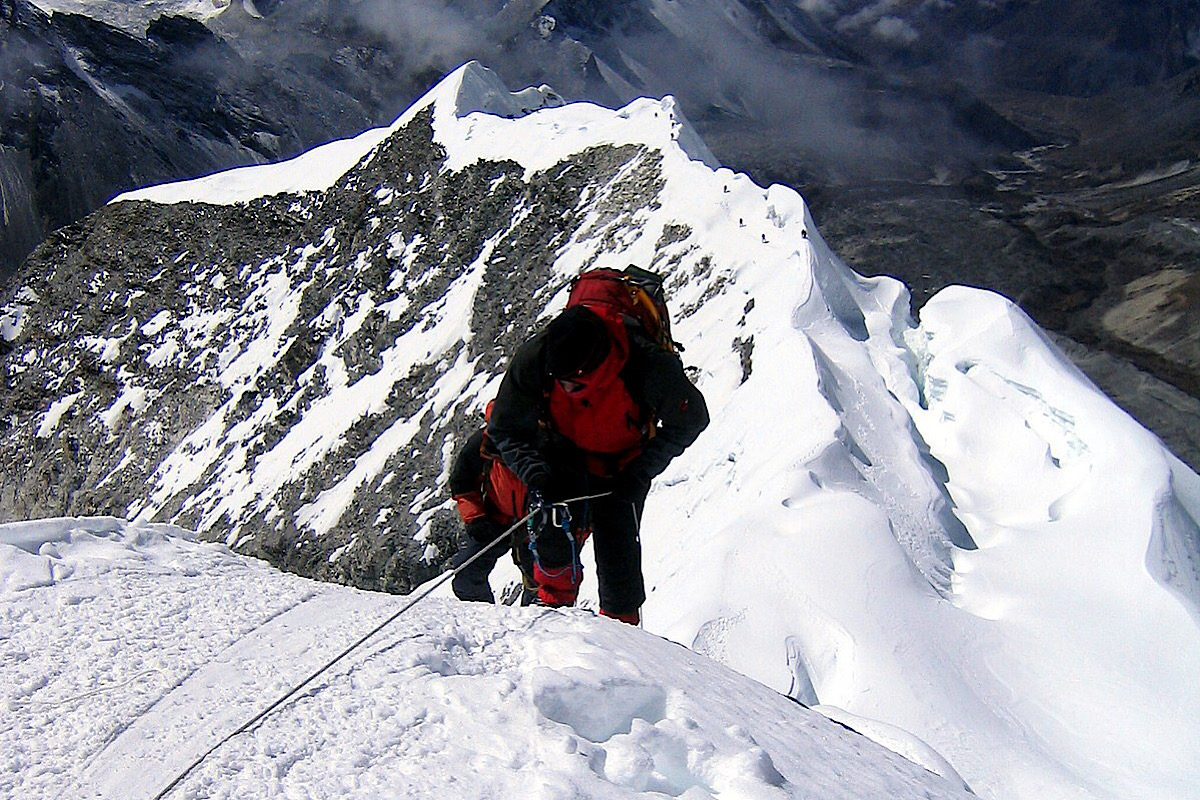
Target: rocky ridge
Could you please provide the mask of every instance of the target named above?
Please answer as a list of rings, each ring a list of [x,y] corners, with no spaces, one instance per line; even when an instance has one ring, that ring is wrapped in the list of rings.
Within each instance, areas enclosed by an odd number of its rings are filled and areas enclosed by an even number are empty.
[[[441,449],[399,451],[391,456],[386,472],[401,479],[363,487],[353,509],[318,549],[298,527],[294,511],[348,474],[382,431],[404,418],[419,426],[418,440],[434,441],[433,424],[461,432],[469,423],[466,409],[443,421],[429,415],[425,399],[459,351],[437,364],[419,364],[392,385],[386,404],[347,429],[346,440],[310,469],[279,476],[270,495],[256,497],[250,508],[226,508],[217,488],[222,472],[255,469],[334,380],[316,360],[325,350],[337,353],[349,384],[379,372],[387,349],[404,335],[436,321],[448,284],[476,262],[489,239],[497,263],[505,251],[528,268],[524,282],[510,287],[494,269],[481,290],[478,328],[495,327],[494,310],[483,298],[511,301],[549,279],[545,259],[557,230],[534,212],[514,226],[515,211],[549,182],[549,174],[524,183],[512,164],[486,163],[458,173],[443,174],[427,111],[396,133],[371,161],[325,195],[272,197],[237,207],[120,203],[103,209],[86,222],[61,230],[29,260],[25,290],[38,298],[22,322],[21,348],[8,358],[10,407],[21,420],[7,430],[2,450],[17,468],[4,483],[3,515],[11,519],[53,514],[135,514],[146,509],[145,487],[152,486],[154,514],[197,529],[232,528],[230,543],[294,571],[391,590],[407,588],[430,574],[420,557],[428,545],[446,552],[450,531],[444,511],[430,521],[428,542],[415,545],[410,536],[416,517],[443,500],[432,492],[443,468]],[[155,474],[172,451],[193,449],[196,430],[215,416],[219,421],[217,453],[193,479],[168,489]],[[633,153],[596,154],[607,165],[580,186],[559,186],[537,205],[542,214],[568,214],[585,188],[604,184]],[[231,356],[266,332],[272,348],[267,367],[248,381],[230,382]],[[384,508],[392,509],[364,563],[348,558],[328,563],[329,550],[348,544],[354,531],[372,528]],[[506,345],[533,320],[520,310],[506,331],[472,341],[495,341],[496,346],[469,356],[494,372]],[[51,435],[37,435],[50,398],[76,397]],[[280,285],[295,306],[286,330],[266,331]],[[406,310],[393,316],[378,293],[385,287],[401,293]],[[232,465],[225,459],[248,444],[246,465]],[[53,309],[75,307],[79,315],[55,323]],[[237,430],[248,425],[255,434],[239,439]]]
[[[389,590],[405,589],[435,572],[455,527],[436,489],[445,463],[439,442],[476,424],[471,408],[456,408],[445,419],[430,411],[449,367],[461,359],[492,375],[533,323],[538,309],[528,299],[549,297],[558,287],[549,274],[556,247],[605,206],[585,199],[598,193],[621,199],[604,224],[591,223],[601,240],[652,198],[659,183],[655,154],[632,146],[598,149],[527,178],[513,162],[481,162],[456,172],[442,169],[445,153],[434,141],[428,107],[327,193],[275,196],[240,205],[118,203],[56,233],[24,266],[20,291],[7,297],[7,342],[3,456],[12,465],[1,490],[0,516],[12,519],[59,514],[149,514],[204,531],[231,530],[229,544],[305,574]],[[221,492],[258,471],[333,383],[352,385],[379,374],[398,342],[438,324],[450,285],[473,269],[481,281],[471,313],[473,336],[428,363],[419,358],[395,375],[385,402],[347,427],[341,440],[307,469],[288,463],[240,507]],[[400,420],[413,425],[412,438],[427,445],[390,453],[378,479],[357,489],[352,507],[317,545],[297,521],[297,510],[348,476],[380,436]],[[252,347],[270,347],[260,369],[249,359],[247,373],[232,377]],[[197,471],[176,481],[164,462],[172,455]],[[285,329],[272,315],[283,296],[292,305]],[[321,356],[333,354],[341,374],[331,375]],[[378,531],[355,549],[360,531]],[[507,264],[522,265],[516,281]]]
[[[8,392],[0,400],[0,454],[13,465],[0,486],[0,518],[101,514],[173,521],[303,575],[400,592],[440,571],[457,524],[441,488],[452,448],[478,421],[508,355],[527,335],[572,275],[602,259],[628,259],[665,273],[677,324],[687,326],[700,311],[721,323],[702,330],[703,383],[716,402],[754,377],[762,359],[749,318],[771,327],[775,318],[732,280],[736,265],[713,249],[743,238],[745,263],[807,297],[804,313],[825,337],[816,356],[830,405],[845,417],[841,440],[818,460],[836,474],[864,473],[864,490],[894,513],[894,531],[933,586],[948,590],[950,545],[972,546],[945,493],[908,439],[908,426],[893,397],[871,422],[861,399],[847,393],[847,367],[825,354],[877,336],[891,349],[890,316],[870,323],[858,304],[905,315],[907,297],[894,281],[862,282],[834,261],[815,269],[813,247],[823,248],[796,195],[778,187],[765,191],[716,164],[670,102],[641,101],[618,113],[587,106],[562,108],[566,140],[502,139],[512,151],[536,154],[536,169],[505,158],[449,156],[439,140],[439,113],[452,115],[465,130],[480,124],[462,99],[436,93],[401,119],[384,141],[328,190],[267,196],[233,204],[117,202],[58,232],[34,253],[0,303]],[[499,123],[560,99],[547,89],[511,95],[475,64],[453,76],[481,98],[515,98],[496,112]],[[569,132],[591,130],[634,131],[591,145],[570,145]],[[899,426],[882,450],[855,437],[882,424]],[[666,159],[685,166],[692,178],[666,180]],[[735,199],[755,209],[753,218],[728,210]]]

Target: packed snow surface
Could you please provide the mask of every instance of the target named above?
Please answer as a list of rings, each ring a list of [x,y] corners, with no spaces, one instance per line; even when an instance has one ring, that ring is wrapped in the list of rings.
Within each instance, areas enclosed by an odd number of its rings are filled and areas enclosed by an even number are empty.
[[[202,202],[226,204],[246,201],[262,196],[281,193],[298,193],[326,189],[357,163],[364,153],[385,139],[391,130],[387,128],[369,129],[355,137],[328,143],[286,161],[254,167],[242,167],[191,180],[134,190],[117,196],[111,202],[130,200],[148,200],[161,203]]]
[[[635,144],[662,156],[655,201],[629,211],[617,204],[628,185],[615,178],[583,228],[564,237],[553,268],[560,285],[585,266],[648,265],[666,272],[677,337],[712,410],[713,424],[654,484],[643,525],[646,628],[826,712],[931,768],[949,764],[980,797],[1184,800],[1200,793],[1200,479],[1075,371],[1016,305],[988,292],[952,287],[929,301],[915,325],[900,283],[855,275],[824,244],[801,197],[786,187],[762,188],[716,164],[669,99],[638,101],[618,111],[561,102],[545,87],[512,94],[474,63],[451,75],[397,124],[432,105],[434,134],[452,171],[481,158],[509,159],[534,172],[595,146]],[[467,322],[490,255],[487,249],[453,281],[438,309],[381,354],[381,369],[351,383],[334,345],[319,354],[330,387],[265,454],[245,455],[276,408],[228,432],[217,414],[164,460],[134,514],[148,521],[209,469],[210,481],[192,496],[206,535],[250,509],[266,512],[279,482],[323,457],[411,371],[436,364],[440,371],[420,414],[481,407],[495,391],[495,376],[476,371],[462,344],[474,335]],[[605,749],[612,727],[579,717],[592,688],[561,692],[545,707],[514,664],[516,688],[463,706],[496,724],[479,727],[432,704],[418,722],[396,711],[392,724],[456,743],[445,722],[466,725],[467,737],[516,728],[518,756],[501,746],[502,783],[548,753],[626,790],[761,797],[801,784],[755,722],[782,719],[749,700],[740,723],[767,756],[730,770],[756,782],[753,789],[717,787],[716,764],[658,735],[677,699],[638,688],[653,712],[619,706],[620,736],[633,736],[647,756]],[[446,605],[424,620],[434,638],[394,642],[396,659],[423,652],[435,686],[455,687],[481,665],[467,656],[485,640],[537,642],[532,653],[604,650],[604,660],[573,656],[603,684],[673,686],[693,666],[653,666],[640,634],[576,616]],[[336,780],[341,730],[298,722],[270,743],[250,735],[215,755],[229,782],[201,770],[191,791],[201,794],[246,781],[244,795],[296,773],[315,785]],[[276,191],[317,191],[371,155],[384,130],[274,168],[257,168],[133,195],[158,202],[233,202]],[[5,669],[27,669],[20,696],[49,702],[129,681],[131,691],[150,691],[138,671],[184,645],[111,642],[82,622],[64,638],[112,648],[113,674],[41,695],[54,669],[89,671],[57,637],[44,655],[5,660]],[[255,290],[258,338],[222,359],[220,380],[234,402],[284,349],[279,337],[297,311],[300,293],[280,271]],[[452,453],[453,442],[415,442],[415,416],[384,429],[341,482],[320,492],[298,514],[315,538],[329,532],[394,451],[431,445]],[[104,607],[108,595],[61,602],[52,553],[12,555],[17,607],[38,596],[64,616]],[[20,781],[37,782],[49,769],[78,774],[80,754],[102,772],[109,761],[90,749],[141,714],[129,710],[122,723],[15,766]],[[349,307],[344,324],[353,329],[379,303],[406,304],[404,263],[395,286]],[[348,756],[369,777],[378,757],[399,776],[396,735]],[[21,611],[34,642],[58,635],[49,617]],[[556,725],[574,729],[570,746],[521,737]],[[229,593],[229,628],[247,632],[262,622],[237,620],[248,599]],[[344,701],[348,714],[383,714],[365,690]],[[697,751],[724,758],[729,741],[706,731]],[[40,422],[49,434],[76,405],[51,407]],[[53,738],[21,735],[11,760]],[[178,684],[200,661],[189,655],[165,683]],[[188,713],[224,714],[227,696],[220,697]],[[299,756],[284,743],[300,727],[308,743]],[[356,680],[398,692],[371,668]],[[314,242],[294,266],[299,274],[326,242]],[[586,783],[580,796],[606,796],[607,784]],[[821,763],[839,759],[810,750],[799,761]],[[136,413],[140,398],[123,392],[118,402]],[[474,782],[492,773],[466,758]],[[559,292],[542,301],[548,314],[564,302]],[[689,770],[658,766],[663,751]],[[362,597],[329,587],[318,598]],[[224,326],[216,316],[177,324]],[[194,614],[181,599],[175,627]],[[327,621],[324,637],[351,636]],[[889,788],[849,796],[900,796]],[[419,751],[437,765],[439,744]],[[415,244],[396,241],[397,261]],[[169,337],[175,323],[149,322]],[[263,616],[294,607],[283,599]],[[128,704],[149,709],[154,694]],[[303,698],[322,708],[320,691]],[[102,357],[112,339],[93,343]]]
[[[303,797],[308,798],[636,798],[966,798],[968,792],[812,711],[704,657],[638,629],[581,611],[489,607],[432,599],[411,608],[256,725],[222,744],[166,796],[173,798]],[[109,519],[64,519],[0,525],[0,768],[0,796],[16,798],[151,798],[164,790],[198,758],[402,607],[406,600],[293,577],[164,525],[132,525]]]
[[[448,168],[457,169],[481,159],[515,159],[531,172],[548,168],[593,144],[645,144],[659,149],[675,145],[714,168],[718,164],[696,132],[678,116],[673,99],[639,99],[620,112],[585,103],[565,104],[551,88],[544,86],[513,93],[504,88],[491,73],[473,64],[450,75],[387,128],[370,129],[356,137],[323,145],[289,160],[275,164],[242,167],[191,180],[144,188],[119,195],[111,201],[144,200],[161,203],[196,202],[231,204],[280,193],[297,193],[328,189],[387,136],[409,123],[420,111],[432,105],[435,109],[435,136],[450,148]],[[558,109],[551,115],[531,113],[542,109]],[[629,124],[640,117],[642,124]]]

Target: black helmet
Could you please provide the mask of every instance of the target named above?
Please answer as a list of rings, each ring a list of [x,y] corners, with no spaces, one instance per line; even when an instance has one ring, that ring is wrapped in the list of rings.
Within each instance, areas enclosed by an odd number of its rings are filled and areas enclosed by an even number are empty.
[[[546,366],[548,374],[555,378],[570,378],[588,373],[601,364],[609,352],[610,342],[607,327],[599,316],[583,306],[574,306],[565,310],[549,324],[546,334]]]

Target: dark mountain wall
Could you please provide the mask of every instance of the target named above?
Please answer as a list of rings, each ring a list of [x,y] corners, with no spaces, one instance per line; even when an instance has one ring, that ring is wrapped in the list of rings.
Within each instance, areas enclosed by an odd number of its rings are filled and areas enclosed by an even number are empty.
[[[1039,0],[1000,6],[982,20],[949,18],[953,27],[942,36],[968,35],[980,43],[985,36],[994,41],[983,63],[985,77],[990,65],[992,85],[1068,96],[1092,96],[1166,80],[1196,65],[1200,57],[1195,38],[1200,27],[1200,4],[1193,0],[1165,0],[1149,3],[1132,0],[1090,0],[1086,2],[1059,3]]]
[[[1048,0],[969,0],[952,3],[900,2],[883,4],[864,0],[834,0],[823,5],[822,19],[862,51],[870,52],[876,65],[908,69],[926,69],[941,75],[951,75],[979,90],[1007,89],[1079,97],[1092,96],[1167,80],[1195,66],[1200,58],[1200,4],[1195,0],[1164,0],[1150,3],[1133,0],[1087,0],[1065,3]]]
[[[318,143],[361,130],[372,121],[356,101],[334,89],[318,87],[309,92],[312,102],[242,58],[200,23],[184,18],[163,18],[151,25],[144,40],[84,16],[65,14],[48,16],[23,0],[1,0],[0,5],[0,196],[4,210],[0,241],[0,276],[12,271],[29,250],[49,232],[82,217],[120,192],[133,188],[291,156]]]

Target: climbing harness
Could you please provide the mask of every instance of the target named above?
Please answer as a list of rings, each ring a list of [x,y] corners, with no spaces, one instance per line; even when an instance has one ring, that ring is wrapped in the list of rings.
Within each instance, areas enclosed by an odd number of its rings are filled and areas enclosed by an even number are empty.
[[[448,572],[418,595],[414,596],[400,609],[339,653],[305,679],[237,729],[223,738],[195,760],[168,785],[152,799],[162,800],[211,755],[230,740],[252,728],[324,673],[391,623],[426,598],[434,591],[496,546],[529,520],[530,516],[546,506],[542,504],[529,512],[477,553],[453,570]],[[568,499],[554,505],[561,505],[565,509],[567,504],[600,498],[611,494],[611,491],[598,494]]]
[[[531,508],[526,521],[530,551],[536,564],[547,577],[558,578],[570,570],[573,585],[579,582],[577,542],[571,526],[571,515],[568,503],[594,498],[579,498],[575,500],[549,504],[544,503],[539,495],[534,493]],[[555,570],[548,569],[539,556],[538,540],[547,525],[552,528],[559,529],[568,542],[570,553],[570,562]]]

